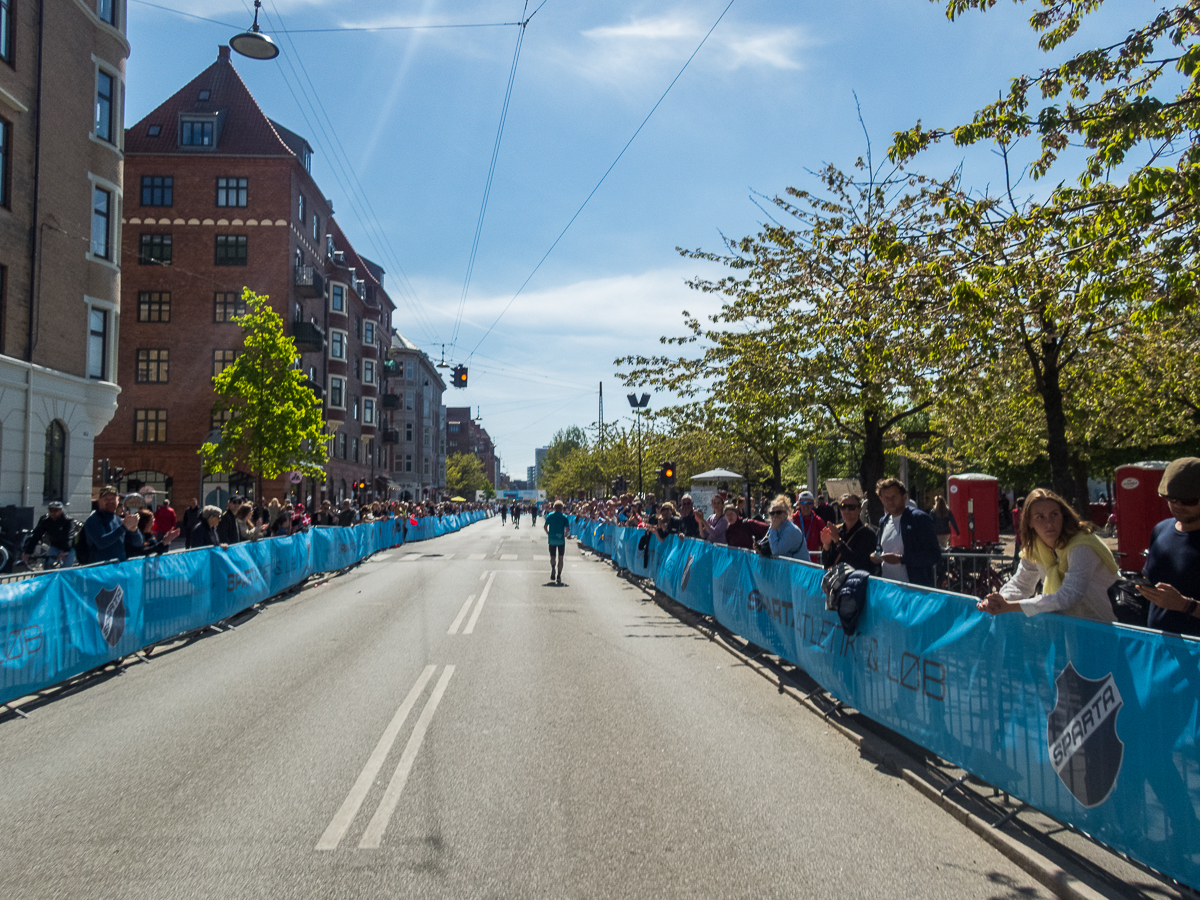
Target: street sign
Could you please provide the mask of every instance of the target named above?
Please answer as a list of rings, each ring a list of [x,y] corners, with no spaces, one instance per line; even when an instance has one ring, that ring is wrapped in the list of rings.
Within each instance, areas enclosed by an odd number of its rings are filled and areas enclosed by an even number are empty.
[[[303,480],[304,477],[302,473],[298,471],[293,471],[288,474],[288,479],[291,484],[300,484]]]

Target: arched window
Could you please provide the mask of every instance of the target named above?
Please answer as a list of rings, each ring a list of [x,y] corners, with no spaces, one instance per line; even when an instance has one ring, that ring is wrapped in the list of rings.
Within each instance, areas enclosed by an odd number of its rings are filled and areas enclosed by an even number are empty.
[[[61,422],[53,419],[46,432],[43,496],[43,503],[65,500],[66,450],[66,432]]]

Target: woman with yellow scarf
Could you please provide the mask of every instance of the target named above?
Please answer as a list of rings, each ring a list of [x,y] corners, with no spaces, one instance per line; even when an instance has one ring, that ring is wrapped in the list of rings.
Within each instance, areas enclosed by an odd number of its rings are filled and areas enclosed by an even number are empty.
[[[978,602],[977,609],[994,614],[1022,611],[1027,615],[1055,612],[1098,621],[1113,622],[1115,617],[1107,589],[1117,580],[1118,567],[1112,552],[1098,537],[1087,530],[1073,509],[1059,496],[1050,490],[1036,489],[1027,496],[1020,525],[1020,561],[1017,571],[1001,588]],[[1042,584],[1041,594],[1034,594],[1039,580]]]

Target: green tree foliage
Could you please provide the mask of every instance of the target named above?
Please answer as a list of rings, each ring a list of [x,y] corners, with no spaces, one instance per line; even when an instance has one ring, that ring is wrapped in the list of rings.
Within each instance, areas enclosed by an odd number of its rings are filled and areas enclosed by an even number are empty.
[[[485,474],[482,462],[475,455],[468,453],[453,453],[448,456],[446,463],[446,489],[453,495],[462,496],[469,500],[474,500],[474,492],[478,490],[487,491],[491,486]]]
[[[200,449],[205,474],[232,472],[241,465],[261,478],[274,479],[293,469],[314,478],[323,478],[328,437],[321,411],[321,402],[306,383],[305,374],[296,367],[298,356],[293,339],[285,334],[282,318],[269,306],[269,297],[243,289],[246,314],[232,320],[243,330],[243,347],[233,363],[212,379],[217,398],[212,410],[216,421],[227,416],[218,441],[204,443]]]
[[[694,289],[729,297],[708,328],[689,316],[686,336],[662,339],[665,344],[698,349],[693,355],[625,358],[616,362],[630,368],[620,376],[630,385],[652,384],[687,398],[702,397],[705,415],[716,429],[727,430],[771,467],[772,488],[780,487],[783,462],[809,437],[837,432],[858,441],[863,450],[857,473],[870,499],[884,470],[888,433],[930,405],[939,378],[969,365],[964,354],[937,367],[930,363],[934,347],[946,337],[940,314],[956,276],[950,226],[938,205],[957,195],[954,182],[941,183],[874,166],[869,158],[857,162],[858,177],[829,166],[819,174],[821,193],[791,188],[773,204],[790,225],[773,222],[755,236],[727,242],[725,253],[686,251],[684,256],[722,263],[733,273],[715,281],[698,279],[688,283]]]
[[[555,433],[549,445],[541,466],[539,483],[536,487],[547,488],[565,459],[571,452],[588,446],[588,439],[584,430],[577,426],[570,426]]]

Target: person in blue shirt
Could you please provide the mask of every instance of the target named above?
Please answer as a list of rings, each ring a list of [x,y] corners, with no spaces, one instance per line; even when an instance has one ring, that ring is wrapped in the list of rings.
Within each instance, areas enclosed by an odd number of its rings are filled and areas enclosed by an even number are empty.
[[[772,556],[802,559],[808,559],[805,535],[790,519],[792,512],[790,501],[786,495],[780,493],[769,506],[769,515],[770,525],[767,536]]]
[[[129,545],[134,548],[142,547],[142,536],[137,529],[138,517],[136,513],[129,513],[122,518],[117,516],[118,494],[114,486],[106,485],[100,489],[96,510],[88,518],[83,525],[88,552],[88,562],[93,563],[113,561],[124,561],[126,557],[126,535],[129,531]]]
[[[544,517],[544,529],[548,536],[548,544],[551,562],[551,579],[561,586],[561,577],[565,548],[565,539],[570,527],[569,520],[563,511],[564,505],[561,500],[556,500],[553,505],[553,511]],[[557,571],[555,566],[556,554],[557,556]]]
[[[1149,607],[1147,626],[1163,631],[1200,637],[1200,458],[1182,458],[1174,461],[1166,468],[1157,493],[1166,498],[1172,517],[1157,524],[1154,529],[1142,574],[1153,583],[1154,587],[1140,586],[1138,591],[1153,604]]]

